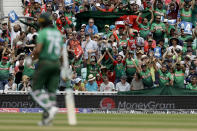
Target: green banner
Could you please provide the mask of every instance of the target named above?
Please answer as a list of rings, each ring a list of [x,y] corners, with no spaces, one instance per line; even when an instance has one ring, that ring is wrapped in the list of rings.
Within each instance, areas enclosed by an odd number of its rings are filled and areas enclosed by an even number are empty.
[[[82,24],[88,24],[88,19],[90,18],[94,18],[95,22],[95,24],[98,28],[99,32],[105,31],[104,30],[104,25],[114,25],[117,18],[120,18],[121,16],[128,15],[134,15],[134,13],[130,12],[107,12],[93,11],[89,11],[87,12],[83,12],[76,15],[77,20],[76,21],[77,25],[76,26],[77,30],[79,30]],[[146,17],[146,18],[150,19],[151,15],[149,11],[143,11],[142,13],[142,17]]]
[[[137,95],[152,96],[158,95],[177,96],[186,96],[197,95],[197,91],[195,90],[191,90],[182,88],[168,87],[155,87],[157,88],[147,89],[135,91],[124,92],[120,92],[117,94],[122,95]]]

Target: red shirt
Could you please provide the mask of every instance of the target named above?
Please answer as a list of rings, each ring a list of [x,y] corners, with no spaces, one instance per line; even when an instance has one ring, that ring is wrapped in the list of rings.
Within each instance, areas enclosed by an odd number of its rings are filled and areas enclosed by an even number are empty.
[[[105,9],[100,9],[100,11],[105,12],[113,12],[114,8],[111,8],[107,10]]]

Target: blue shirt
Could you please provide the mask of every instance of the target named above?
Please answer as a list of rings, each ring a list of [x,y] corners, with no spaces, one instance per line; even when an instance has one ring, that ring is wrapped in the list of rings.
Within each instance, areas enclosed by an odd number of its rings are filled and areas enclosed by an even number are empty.
[[[92,85],[91,86],[89,82],[85,85],[86,91],[97,91],[98,87],[96,82],[94,81]]]
[[[97,34],[98,33],[98,29],[96,25],[94,25],[91,27],[88,25],[87,25],[85,29],[85,33],[90,33],[87,31],[91,28],[93,30],[93,35]]]

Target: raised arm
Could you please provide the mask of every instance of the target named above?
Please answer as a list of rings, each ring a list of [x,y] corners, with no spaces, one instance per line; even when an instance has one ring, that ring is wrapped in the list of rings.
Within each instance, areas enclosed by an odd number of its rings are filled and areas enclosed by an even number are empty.
[[[103,9],[97,6],[96,5],[94,2],[94,6],[97,10],[102,11],[103,11]]]
[[[131,59],[138,73],[140,73],[141,70],[140,69],[136,64],[134,59],[133,58]]]
[[[114,10],[113,11],[119,6],[120,2],[119,0],[118,3],[114,6]]]
[[[152,9],[148,10],[151,12],[151,20],[149,21],[150,23],[151,25],[154,19],[154,14]]]
[[[112,56],[110,52],[108,50],[106,51],[112,61],[114,62],[115,60]]]
[[[11,28],[10,17],[8,17],[8,28],[9,32],[11,32]]]
[[[104,52],[104,53],[99,59],[97,62],[98,65],[99,63],[99,66],[102,60],[106,54],[106,52]]]
[[[140,22],[139,24],[139,17],[143,14],[140,12],[136,20],[136,22],[139,26]]]

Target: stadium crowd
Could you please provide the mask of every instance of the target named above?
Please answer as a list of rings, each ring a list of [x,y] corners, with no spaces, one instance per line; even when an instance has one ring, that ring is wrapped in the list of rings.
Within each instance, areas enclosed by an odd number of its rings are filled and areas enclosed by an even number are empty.
[[[67,86],[72,86],[74,90],[85,91],[128,91],[162,87],[170,87],[184,88],[193,90],[197,90],[197,60],[196,56],[197,42],[197,29],[196,25],[197,19],[197,0],[123,0],[72,0],[72,4],[67,3],[62,0],[23,0],[24,16],[34,17],[25,21],[19,18],[20,24],[11,23],[9,18],[1,23],[0,30],[0,90],[28,91],[31,90],[32,82],[31,82],[34,71],[37,67],[37,62],[27,67],[25,58],[30,55],[34,50],[36,43],[37,32],[39,31],[38,17],[43,12],[51,13],[53,25],[62,33],[64,46],[68,51],[69,64],[73,72],[72,80],[64,81],[60,79],[59,90],[63,91]],[[114,23],[111,25],[103,25],[104,32],[99,31],[93,18],[88,19],[88,24],[82,24],[80,29],[76,29],[76,20],[75,15],[87,11],[114,12],[114,13],[126,11],[130,12],[136,16],[132,22],[124,21],[120,24]],[[150,12],[152,18],[141,17],[144,11]],[[22,24],[27,25],[26,29],[21,28]]]

